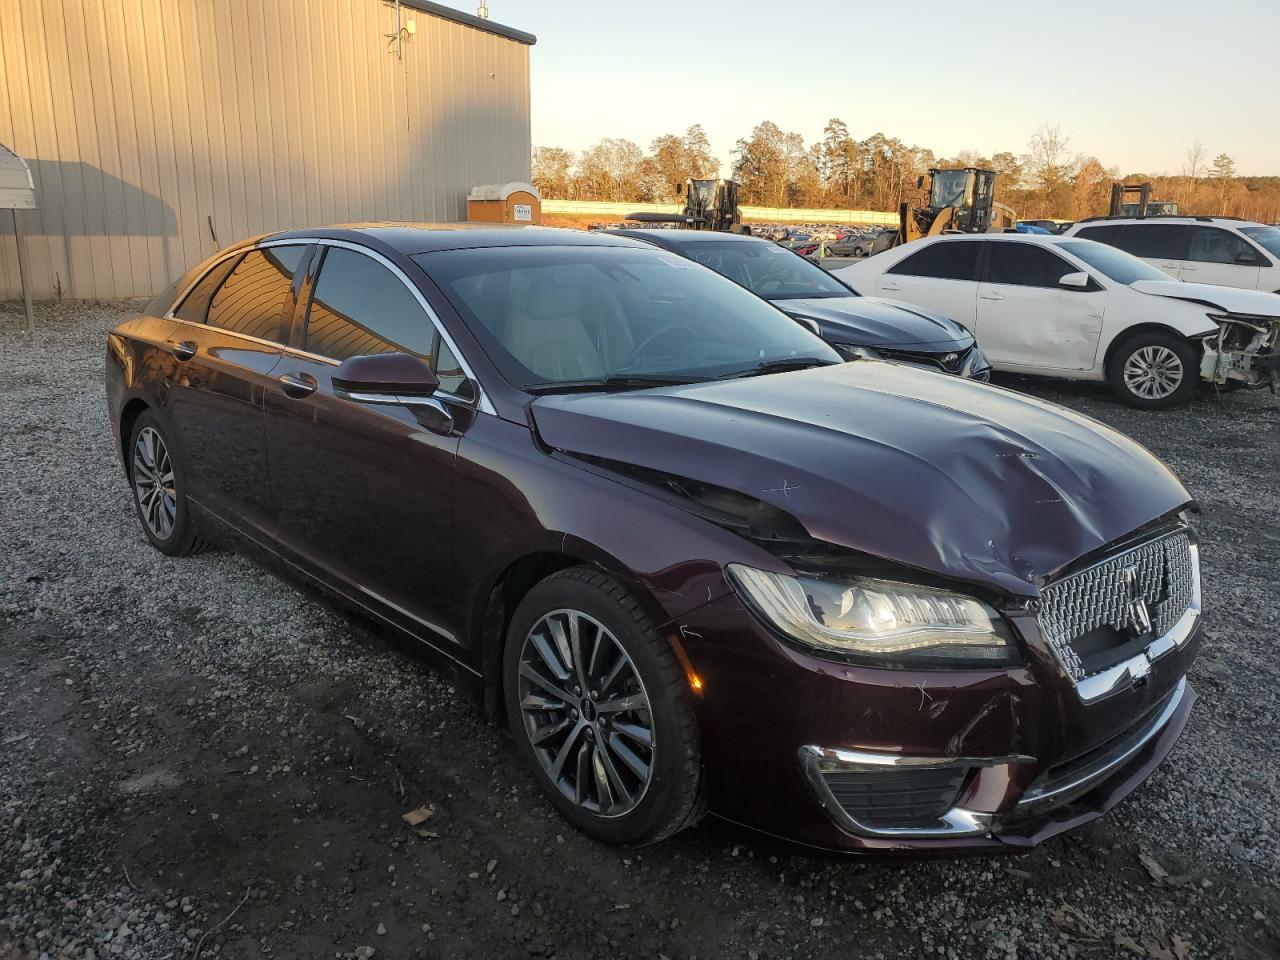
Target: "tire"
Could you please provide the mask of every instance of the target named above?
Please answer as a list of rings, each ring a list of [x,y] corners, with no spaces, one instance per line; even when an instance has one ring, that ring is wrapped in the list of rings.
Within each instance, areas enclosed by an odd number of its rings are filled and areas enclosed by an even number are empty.
[[[518,753],[554,806],[576,828],[607,843],[648,844],[663,840],[695,822],[702,814],[701,759],[696,719],[686,678],[671,648],[633,596],[610,576],[584,566],[555,573],[532,588],[515,610],[507,635],[503,659],[504,698],[508,720]],[[572,620],[576,619],[578,642],[574,653]],[[647,734],[652,750],[643,746]],[[578,677],[587,678],[585,690]]]
[[[861,258],[864,254],[864,249],[860,246],[855,246],[852,252],[852,256],[856,258]]]
[[[1164,409],[1185,403],[1195,393],[1199,380],[1199,363],[1195,350],[1185,339],[1173,334],[1157,332],[1143,332],[1123,341],[1113,354],[1108,368],[1108,379],[1114,391],[1126,404],[1143,409]]]
[[[155,548],[170,556],[186,556],[208,549],[210,542],[197,535],[194,519],[183,488],[184,469],[172,444],[166,440],[165,429],[160,420],[149,410],[138,415],[131,432],[125,458],[135,512],[146,537]]]

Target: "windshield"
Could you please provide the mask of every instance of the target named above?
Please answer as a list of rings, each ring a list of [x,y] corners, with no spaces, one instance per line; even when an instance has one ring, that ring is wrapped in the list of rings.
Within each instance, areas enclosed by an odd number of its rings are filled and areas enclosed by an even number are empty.
[[[1274,256],[1280,258],[1280,228],[1272,226],[1247,226],[1239,228],[1240,232],[1263,247]]]
[[[1059,244],[1060,249],[1071,254],[1118,283],[1129,285],[1140,280],[1170,281],[1176,278],[1117,248],[1093,240],[1078,240]]]
[[[688,258],[706,266],[766,299],[806,298],[856,295],[822,268],[801,256],[768,241],[757,242],[724,240],[690,242],[681,246],[681,250]]]
[[[840,362],[839,356],[824,342],[768,303],[711,271],[664,251],[599,246],[539,246],[460,250],[421,254],[414,257],[460,313],[506,381],[525,390],[600,381],[603,386],[642,386],[644,378],[695,381],[755,372],[764,364],[811,358],[818,363]],[[608,378],[627,383],[602,384]]]
[[[960,170],[934,173],[932,177],[930,206],[936,209],[963,205],[969,176],[967,171]]]

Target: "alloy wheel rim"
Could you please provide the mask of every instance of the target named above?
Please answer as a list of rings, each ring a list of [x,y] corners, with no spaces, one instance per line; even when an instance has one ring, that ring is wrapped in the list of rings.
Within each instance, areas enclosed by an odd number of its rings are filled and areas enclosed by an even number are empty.
[[[1161,399],[1172,395],[1181,384],[1184,374],[1182,361],[1175,351],[1165,346],[1152,345],[1140,348],[1130,355],[1125,364],[1123,373],[1126,386],[1136,395],[1144,399]]]
[[[132,465],[133,485],[141,516],[148,529],[157,539],[166,540],[171,533],[176,521],[176,487],[172,462],[166,446],[158,431],[151,427],[145,427],[139,434],[134,447]]]
[[[526,635],[520,655],[517,695],[526,734],[541,768],[563,796],[582,809],[602,818],[618,818],[632,811],[643,800],[653,776],[656,748],[650,702],[637,668],[615,636],[603,624],[581,611],[560,608],[543,616]]]

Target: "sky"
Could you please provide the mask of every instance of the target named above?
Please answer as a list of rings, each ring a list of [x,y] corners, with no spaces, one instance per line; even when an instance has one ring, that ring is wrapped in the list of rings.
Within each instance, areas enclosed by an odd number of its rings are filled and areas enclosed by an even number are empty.
[[[488,0],[491,19],[537,35],[531,58],[532,143],[580,150],[606,136],[630,139],[647,149],[653,137],[701,122],[727,171],[733,145],[766,118],[814,142],[830,117],[841,117],[859,140],[878,131],[949,157],[961,151],[1022,153],[1041,124],[1057,125],[1074,151],[1126,172],[1179,173],[1191,142],[1201,140],[1210,159],[1225,151],[1242,175],[1280,175],[1280,113],[1276,44],[1280,37],[1280,0],[1111,0],[991,0],[970,4],[954,0],[826,0],[806,3],[795,0],[643,0]],[[450,0],[458,8],[473,12],[468,0]]]

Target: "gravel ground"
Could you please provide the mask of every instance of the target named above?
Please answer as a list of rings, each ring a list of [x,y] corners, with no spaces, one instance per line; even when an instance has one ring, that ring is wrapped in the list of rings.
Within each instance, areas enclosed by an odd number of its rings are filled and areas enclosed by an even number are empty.
[[[19,309],[0,307],[0,958],[385,957],[881,957],[1280,957],[1280,785],[1276,591],[1280,581],[1280,401],[1268,394],[1203,395],[1182,411],[1149,415],[1121,407],[1100,387],[1018,380],[1006,384],[1068,405],[1129,432],[1167,461],[1202,501],[1207,617],[1204,651],[1191,676],[1202,696],[1181,743],[1152,779],[1102,821],[1022,857],[893,863],[802,856],[708,824],[644,851],[605,848],[574,834],[537,795],[502,730],[486,722],[392,638],[228,552],[172,561],[146,546],[111,447],[102,389],[103,333],[125,313],[119,304],[42,305],[36,341],[22,335]],[[435,814],[414,831],[400,815],[425,804]]]

